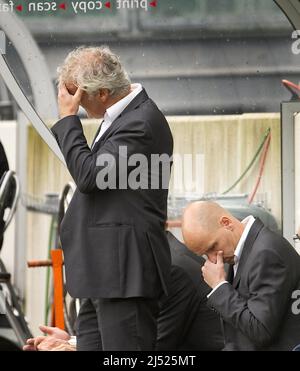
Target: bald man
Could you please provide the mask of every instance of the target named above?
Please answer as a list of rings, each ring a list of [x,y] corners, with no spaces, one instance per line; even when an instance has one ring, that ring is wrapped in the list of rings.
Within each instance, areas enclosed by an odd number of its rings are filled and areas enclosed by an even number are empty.
[[[269,230],[260,220],[250,216],[241,222],[217,204],[212,202],[197,202],[189,205],[184,212],[182,230],[185,243],[190,250],[199,255],[206,255],[208,259],[202,269],[204,280],[212,289],[208,296],[208,305],[220,314],[223,324],[225,343],[225,350],[292,350],[300,341],[300,309],[296,302],[300,295],[300,257],[292,246],[282,237]],[[224,262],[231,264],[227,276],[224,268]]]

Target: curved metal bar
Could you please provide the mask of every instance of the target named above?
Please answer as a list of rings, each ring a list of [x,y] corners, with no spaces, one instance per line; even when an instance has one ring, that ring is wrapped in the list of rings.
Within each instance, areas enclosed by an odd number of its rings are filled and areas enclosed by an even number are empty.
[[[15,189],[12,203],[9,207],[9,213],[5,221],[3,232],[5,232],[11,221],[15,212],[20,193],[20,187],[18,179],[14,171],[7,171],[4,177],[0,186],[0,205],[4,204],[5,206],[5,198],[8,193],[9,197],[9,191],[7,188],[11,186],[11,181],[13,178]]]
[[[295,29],[295,30],[299,30],[300,28],[300,5],[299,0],[274,0],[274,1],[279,7],[286,16],[292,25]]]
[[[19,181],[15,173],[13,173],[12,176],[14,179],[16,188],[15,192],[15,196],[14,196],[12,205],[11,206],[9,214],[5,222],[4,231],[5,232],[11,221],[16,210],[17,204],[20,194],[20,186]]]
[[[55,89],[51,77],[45,55],[41,51],[34,37],[23,20],[17,15],[15,9],[14,11],[4,12],[0,12],[0,27],[12,43],[20,58],[28,76],[33,95],[34,105],[43,120],[54,119],[58,117],[58,109]],[[0,5],[7,2],[3,0],[0,0]]]
[[[11,92],[13,96],[17,103],[28,119],[33,125],[39,134],[53,152],[60,160],[65,165],[65,161],[63,155],[58,145],[54,136],[50,130],[43,121],[37,113],[27,98],[24,94],[21,88],[16,80],[5,59],[3,55],[0,54],[0,72],[8,88]]]

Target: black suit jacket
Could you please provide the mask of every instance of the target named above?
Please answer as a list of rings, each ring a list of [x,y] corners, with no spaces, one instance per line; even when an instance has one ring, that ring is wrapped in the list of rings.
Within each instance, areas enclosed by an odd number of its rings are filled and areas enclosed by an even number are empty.
[[[158,330],[156,350],[162,351],[179,350],[218,351],[224,347],[224,341],[219,316],[207,306],[207,295],[211,290],[205,282],[201,273],[201,268],[205,262],[204,258],[196,255],[191,252],[171,233],[167,232],[168,241],[169,241],[172,259],[171,276],[171,281],[169,289],[169,295],[160,299],[160,311],[158,319]]]
[[[225,344],[225,350],[292,350],[300,341],[300,315],[293,308],[296,299],[291,295],[300,288],[300,257],[292,246],[282,237],[272,232],[257,219],[252,226],[247,237],[233,284],[223,284],[211,295],[208,302],[222,317],[224,326]]]
[[[166,119],[144,90],[127,106],[91,150],[86,141],[78,115],[68,116],[56,123],[52,130],[63,153],[69,170],[77,186],[76,190],[61,225],[61,240],[65,258],[67,289],[72,296],[80,298],[100,298],[157,297],[163,288],[166,294],[170,271],[170,252],[164,229],[167,215],[167,189],[118,189],[99,189],[96,181],[98,172],[106,168],[105,164],[98,167],[96,163],[98,155],[109,155],[116,159],[117,175],[120,161],[125,161],[118,155],[120,146],[127,146],[128,157],[137,153],[146,155],[150,165],[150,154],[165,154],[172,155],[173,147],[173,139]],[[157,173],[148,165],[148,174],[161,178],[161,170]],[[134,167],[128,167],[128,173],[134,171]],[[115,169],[110,168],[110,174],[114,175]]]

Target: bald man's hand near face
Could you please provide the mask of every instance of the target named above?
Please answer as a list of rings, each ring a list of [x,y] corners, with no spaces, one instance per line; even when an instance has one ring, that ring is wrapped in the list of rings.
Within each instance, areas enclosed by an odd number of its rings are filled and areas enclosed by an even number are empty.
[[[206,262],[202,268],[202,272],[205,282],[213,289],[219,284],[222,282],[226,281],[226,273],[224,268],[223,255],[223,251],[219,251],[217,255],[217,261],[218,262],[214,263],[208,260]]]
[[[75,91],[74,95],[70,94],[66,86],[63,82],[60,82],[58,88],[58,103],[60,119],[70,115],[76,115],[78,112],[83,92],[83,90],[79,88],[77,88],[76,93]]]

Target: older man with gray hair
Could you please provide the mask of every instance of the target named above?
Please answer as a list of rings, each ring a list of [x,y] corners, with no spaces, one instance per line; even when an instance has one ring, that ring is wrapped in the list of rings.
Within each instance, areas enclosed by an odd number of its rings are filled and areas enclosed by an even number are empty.
[[[59,69],[59,83],[58,102],[61,119],[55,124],[52,130],[64,155],[68,169],[78,187],[61,224],[60,233],[65,262],[67,289],[72,296],[83,299],[77,326],[77,350],[151,350],[155,347],[159,297],[163,292],[168,295],[168,284],[170,272],[170,252],[164,229],[166,220],[168,189],[160,184],[163,177],[161,167],[155,170],[150,165],[147,170],[139,173],[141,186],[133,188],[129,182],[139,172],[138,162],[127,161],[131,155],[143,155],[150,163],[152,155],[167,155],[171,159],[173,148],[172,136],[166,119],[140,84],[132,84],[118,56],[105,47],[80,47],[71,52]],[[77,114],[81,105],[91,118],[103,119],[90,148],[84,135],[81,122]],[[160,179],[158,188],[150,189],[151,178]],[[99,188],[98,176],[100,172],[106,172],[107,184],[103,178]],[[102,159],[114,159],[109,165]],[[127,177],[124,185],[124,173]]]

